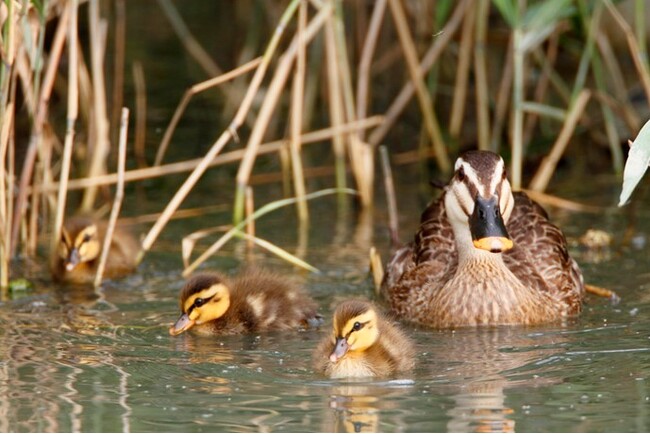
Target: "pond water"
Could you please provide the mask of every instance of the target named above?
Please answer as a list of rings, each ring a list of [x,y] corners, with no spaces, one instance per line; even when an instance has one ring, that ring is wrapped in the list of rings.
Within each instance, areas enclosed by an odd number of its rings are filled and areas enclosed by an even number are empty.
[[[633,215],[622,209],[593,214],[573,213],[550,207],[551,218],[563,228],[588,282],[615,290],[622,298],[618,304],[593,296],[587,298],[583,315],[566,325],[436,331],[405,325],[417,343],[417,368],[410,374],[386,380],[351,382],[325,379],[311,368],[311,353],[329,324],[333,305],[351,296],[375,298],[368,272],[368,250],[375,244],[386,260],[389,254],[386,214],[381,186],[377,188],[378,203],[373,214],[360,215],[350,201],[342,208],[332,196],[310,203],[311,225],[300,234],[293,209],[278,210],[257,223],[258,234],[321,269],[319,274],[304,272],[260,250],[249,251],[244,242],[232,241],[204,266],[231,274],[251,263],[277,271],[303,285],[318,302],[327,322],[323,330],[203,339],[189,334],[171,338],[166,330],[178,316],[178,291],[183,286],[180,239],[194,230],[229,223],[233,167],[210,171],[184,206],[226,204],[221,211],[170,224],[134,276],[106,282],[100,290],[54,286],[38,264],[23,264],[36,284],[34,290],[17,293],[0,304],[0,431],[167,431],[171,432],[246,431],[650,431],[650,245],[650,202],[640,199]],[[620,180],[580,172],[559,178],[552,191],[567,198],[610,208],[617,201]],[[148,89],[160,98],[163,89],[172,89],[164,109],[154,95],[151,101],[149,142],[156,143],[187,83],[197,81],[186,77],[174,86],[173,57],[167,53],[167,72],[155,75],[155,68],[142,59],[151,76]],[[124,211],[128,216],[160,211],[183,179],[183,175],[129,186]],[[410,240],[427,197],[418,195],[416,166],[396,167],[402,240]],[[218,133],[200,104],[187,114],[176,136],[188,143],[183,152],[199,156]],[[605,230],[614,236],[614,247],[601,252],[586,251],[575,242],[589,227]],[[260,203],[283,195],[279,184],[257,185],[255,193]],[[150,26],[133,7],[128,28],[146,32]],[[329,185],[331,178],[310,183],[311,192]],[[156,3],[145,2],[153,12]],[[135,228],[144,233],[147,224]],[[161,37],[157,47],[168,43]],[[141,47],[131,57],[147,50]],[[161,56],[154,48],[149,55]]]
[[[566,325],[437,331],[406,326],[417,342],[417,369],[410,374],[387,380],[352,382],[328,380],[311,369],[311,353],[324,330],[214,338],[204,338],[186,334],[170,338],[166,329],[178,316],[177,295],[182,283],[179,249],[163,242],[130,278],[107,282],[101,290],[51,286],[44,275],[34,290],[0,304],[0,431],[353,431],[647,431],[650,427],[650,299],[647,295],[648,246],[644,242],[649,227],[635,227],[632,246],[593,254],[576,246],[571,249],[583,268],[587,281],[616,290],[622,299],[617,305],[599,297],[588,297],[583,315]],[[339,214],[335,199],[331,198],[312,203],[312,223],[307,238],[304,258],[322,270],[320,274],[305,273],[258,249],[248,253],[244,242],[232,242],[205,266],[231,273],[249,262],[279,271],[305,286],[318,302],[329,326],[332,305],[348,296],[374,297],[367,271],[367,250],[373,242],[387,255],[386,219],[381,207],[365,220],[355,213]],[[597,216],[550,210],[572,241],[590,227],[605,229],[621,239],[628,220],[621,211]],[[271,214],[259,222],[258,230],[283,248],[295,252],[298,246],[292,209]],[[404,235],[416,225],[418,206],[413,198],[400,201]],[[592,203],[614,203],[617,189],[610,179],[589,187],[602,190],[591,195]],[[647,221],[648,207],[638,214],[639,221]],[[193,224],[200,226],[210,219],[203,217]],[[228,212],[213,218],[227,220]]]

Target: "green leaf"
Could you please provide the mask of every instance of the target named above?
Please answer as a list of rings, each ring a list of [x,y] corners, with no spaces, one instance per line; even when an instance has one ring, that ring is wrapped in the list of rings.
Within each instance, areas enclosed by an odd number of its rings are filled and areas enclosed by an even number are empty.
[[[492,1],[499,11],[505,20],[510,26],[510,27],[515,28],[518,22],[517,11],[517,0],[492,0]]]
[[[521,46],[522,50],[529,51],[547,39],[550,34],[555,31],[559,21],[576,13],[576,8],[571,4],[571,0],[549,0],[532,5],[527,9],[523,19],[523,28],[525,33]]]
[[[435,18],[436,24],[436,29],[442,28],[447,21],[451,12],[452,6],[456,4],[456,1],[452,0],[441,0],[436,5],[436,14]]]
[[[559,21],[576,13],[576,9],[573,5],[573,0],[547,0],[533,4],[527,8],[523,18],[523,26],[526,31],[537,31],[556,24]]]
[[[650,120],[640,130],[635,140],[629,145],[631,146],[625,166],[623,184],[618,206],[620,207],[626,204],[637,185],[645,173],[650,162]]]

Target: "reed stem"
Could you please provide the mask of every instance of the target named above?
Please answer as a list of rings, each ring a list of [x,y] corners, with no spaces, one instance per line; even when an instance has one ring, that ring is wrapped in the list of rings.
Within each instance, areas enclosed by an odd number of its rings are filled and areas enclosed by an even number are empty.
[[[106,33],[106,22],[100,21],[99,12],[99,0],[89,0],[90,42],[91,46],[92,94],[92,107],[94,132],[92,136],[93,143],[88,173],[90,177],[106,173],[106,162],[110,149],[109,128],[106,101],[103,62]],[[80,208],[81,212],[89,212],[93,210],[97,192],[96,187],[90,187],[84,193]]]
[[[136,98],[136,104],[134,144],[133,146],[134,154],[138,167],[142,168],[147,166],[145,155],[146,127],[147,111],[146,82],[143,68],[141,62],[134,62],[133,67],[133,75]]]
[[[468,7],[473,4],[473,0],[462,0],[457,6],[452,16],[432,44],[423,57],[418,70],[420,76],[424,75],[432,66],[436,62],[443,51],[448,45],[458,30]],[[376,128],[369,136],[368,143],[374,147],[378,146],[392,127],[415,93],[415,88],[412,81],[408,81],[404,85],[395,99],[385,114],[385,120],[380,127]]]
[[[342,89],[338,63],[339,58],[336,53],[336,44],[332,19],[328,19],[325,28],[325,47],[327,59],[327,64],[328,96],[329,94],[328,104],[331,126],[336,128],[345,122],[342,98]],[[345,188],[347,184],[346,177],[345,148],[345,136],[342,132],[333,137],[332,143],[335,161],[335,184],[337,188]]]
[[[163,165],[125,171],[125,181],[130,182],[180,173],[193,171],[205,157]],[[380,116],[373,117],[355,122],[345,124],[338,128],[326,128],[301,135],[300,142],[304,145],[330,140],[333,136],[342,132],[371,128],[381,124],[384,118]],[[95,186],[115,184],[118,178],[116,172],[91,178],[81,178],[70,180],[67,187],[67,191],[82,189],[91,186]],[[215,157],[207,164],[207,168],[240,161],[245,153],[245,149],[238,149]],[[286,145],[286,140],[277,140],[260,145],[257,155],[262,155],[279,152],[282,147]],[[41,189],[42,192],[49,193],[53,191],[58,191],[59,183],[51,183]],[[33,188],[27,188],[27,194],[33,194]]]
[[[239,235],[243,235],[242,230],[249,222],[249,220],[254,220],[270,212],[289,205],[296,204],[297,198],[289,198],[269,203],[256,210],[254,213],[235,225],[218,240],[214,243],[205,251],[191,264],[184,269],[183,276],[189,275],[202,263],[215,253],[233,237]],[[309,200],[332,194],[337,194],[342,192],[335,188],[333,189],[326,189],[305,195],[305,200]],[[356,195],[358,193],[355,190],[345,189],[343,193]]]
[[[487,27],[489,12],[489,0],[478,0],[476,16],[476,42],[474,46],[474,67],[476,87],[476,101],[478,136],[478,148],[482,150],[489,150],[490,134],[489,103],[487,68],[487,63],[485,50],[487,45]]]
[[[252,131],[246,148],[246,152],[237,174],[237,183],[233,220],[236,224],[242,220],[245,188],[251,173],[257,151],[265,133],[269,122],[285,85],[298,51],[298,39],[294,38],[291,44],[281,58],[267,91],[266,96],[259,111],[258,118]],[[305,44],[309,42],[324,24],[331,12],[331,8],[326,5],[312,20],[305,30],[304,35]]]
[[[73,143],[75,132],[75,125],[78,113],[78,59],[77,28],[78,0],[72,0],[69,4],[70,12],[69,17],[68,40],[68,85],[67,116],[66,135],[65,137],[57,200],[57,206],[54,225],[50,242],[50,251],[54,253],[61,236],[61,230],[63,223],[67,194],[67,185],[70,171]]]
[[[309,215],[307,203],[304,199],[306,192],[304,180],[301,152],[301,144],[300,139],[302,131],[303,108],[304,98],[304,86],[306,70],[306,45],[304,39],[304,34],[307,16],[307,2],[303,0],[299,8],[298,27],[298,36],[299,45],[296,66],[296,72],[294,76],[292,94],[291,131],[290,151],[294,190],[298,200],[296,204],[299,218],[301,224],[307,224]]]
[[[432,102],[422,77],[419,73],[419,68],[415,46],[411,37],[405,13],[399,0],[389,0],[389,5],[391,9],[408,68],[409,75],[414,85],[428,134],[432,144],[438,166],[443,173],[449,173],[451,170],[451,164],[436,116],[433,110]]]
[[[288,22],[298,6],[300,0],[293,0],[286,9],[274,34],[264,54],[262,61],[258,67],[245,96],[229,127],[224,131],[201,161],[195,168],[168,204],[159,219],[150,230],[143,241],[142,250],[139,255],[139,261],[151,247],[162,230],[186,196],[203,174],[212,161],[232,137],[237,137],[236,130],[242,123],[252,104],[254,97],[258,90],[280,38]],[[244,192],[238,184],[236,194],[236,203],[235,212],[238,206],[243,207]]]
[[[129,116],[129,112],[128,108],[123,108],[120,123],[120,127],[118,151],[118,166],[117,170],[118,178],[114,200],[106,231],[101,254],[94,282],[96,288],[100,286],[111,245],[114,231],[120,211],[124,193],[124,177],[126,162],[126,150]]]
[[[13,103],[8,103],[5,108],[3,122],[0,128],[0,231],[0,270],[0,290],[5,293],[9,284],[9,266],[11,257],[10,253],[10,242],[9,238],[11,225],[9,208],[12,196],[11,191],[7,187],[9,184],[7,177],[9,172],[7,159],[10,133],[13,127],[13,115],[14,117]]]
[[[187,89],[184,94],[172,117],[172,119],[166,129],[158,149],[153,166],[157,166],[161,164],[173,134],[181,117],[190,101],[193,96],[208,89],[234,79],[241,75],[246,73],[260,65],[263,58],[259,57],[231,71],[219,76],[194,85]]]
[[[359,65],[357,84],[357,105],[356,118],[361,119],[366,117],[369,100],[370,72],[371,64],[377,42],[378,36],[381,29],[381,24],[384,17],[387,4],[387,0],[377,0],[374,5],[373,10],[361,54]],[[364,141],[365,131],[359,131],[359,138]]]
[[[517,27],[513,31],[513,97],[512,108],[514,113],[512,123],[512,141],[511,180],[513,190],[517,191],[521,189],[522,185],[523,146],[523,124],[524,120],[523,113],[524,91],[524,54],[522,44],[522,40],[523,36],[521,28]]]
[[[529,189],[540,192],[545,190],[554,172],[558,162],[565,150],[576,126],[591,96],[591,91],[587,89],[583,89],[578,95],[575,102],[569,111],[561,131],[549,155],[544,158],[540,167],[530,183]]]
[[[469,75],[472,50],[471,51],[474,35],[472,28],[475,24],[476,8],[469,8],[464,16],[459,49],[457,71],[454,86],[449,127],[450,136],[455,140],[459,139],[464,117]]]
[[[385,146],[379,146],[382,171],[384,175],[384,179],[389,220],[389,230],[392,248],[400,245],[399,234],[399,224],[397,206],[394,184],[393,177],[388,152]]]

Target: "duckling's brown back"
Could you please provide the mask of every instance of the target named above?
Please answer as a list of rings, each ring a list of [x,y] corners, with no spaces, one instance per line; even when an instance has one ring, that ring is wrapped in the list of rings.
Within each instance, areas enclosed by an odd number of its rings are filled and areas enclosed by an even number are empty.
[[[318,317],[316,304],[305,291],[289,280],[269,271],[261,270],[247,270],[229,283],[231,290],[231,305],[223,318],[223,328],[233,327],[237,328],[242,327],[247,331],[288,330],[306,326]]]

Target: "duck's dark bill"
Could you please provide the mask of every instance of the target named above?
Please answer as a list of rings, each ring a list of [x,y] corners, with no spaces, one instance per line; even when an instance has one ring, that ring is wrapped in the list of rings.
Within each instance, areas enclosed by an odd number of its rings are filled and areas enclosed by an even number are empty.
[[[189,318],[188,314],[182,314],[173,326],[169,330],[170,335],[174,336],[179,334],[187,330],[193,326],[195,322]]]
[[[513,248],[513,243],[508,234],[499,208],[498,198],[495,196],[489,199],[485,199],[479,196],[475,202],[474,210],[469,220],[474,247],[496,253],[502,252]]]

